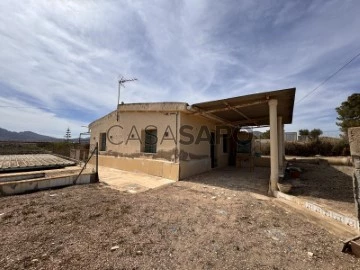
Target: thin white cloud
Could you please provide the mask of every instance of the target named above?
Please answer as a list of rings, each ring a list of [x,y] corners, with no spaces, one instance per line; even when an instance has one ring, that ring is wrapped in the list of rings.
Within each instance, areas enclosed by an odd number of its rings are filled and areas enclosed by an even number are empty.
[[[21,131],[31,131],[50,136],[61,138],[69,127],[72,132],[72,137],[75,138],[79,136],[80,132],[86,132],[87,128],[81,127],[88,124],[80,121],[58,117],[56,114],[35,108],[28,107],[29,105],[18,100],[9,98],[0,97],[0,104],[2,104],[0,108],[1,122],[1,127],[14,131],[20,132]]]
[[[185,101],[190,103],[275,89],[297,86],[297,100],[312,89],[355,53],[360,43],[360,37],[356,33],[360,25],[360,18],[357,13],[360,6],[358,1],[319,1],[311,3],[304,1],[285,1],[275,3],[271,1],[170,1],[166,0],[148,1],[85,0],[81,1],[16,1],[2,0],[0,4],[0,95],[2,103],[17,101],[26,106],[40,106],[54,109],[52,113],[39,109],[28,115],[40,122],[41,117],[51,120],[42,129],[40,124],[36,128],[46,134],[55,134],[63,121],[78,125],[81,121],[89,122],[113,110],[117,100],[117,79],[120,74],[129,77],[136,77],[140,80],[127,85],[121,92],[121,100],[128,102],[167,101]],[[333,121],[324,121],[336,117],[333,109],[359,86],[357,78],[360,68],[359,63],[355,63],[315,93],[295,107],[294,128],[302,128],[308,125],[312,114],[317,113],[320,117],[312,120],[314,126],[322,126],[327,129],[337,129]],[[12,121],[1,118],[0,127],[17,130],[26,129],[24,121],[16,120]],[[19,113],[8,108],[1,111],[10,119]],[[331,98],[323,98],[328,92]]]

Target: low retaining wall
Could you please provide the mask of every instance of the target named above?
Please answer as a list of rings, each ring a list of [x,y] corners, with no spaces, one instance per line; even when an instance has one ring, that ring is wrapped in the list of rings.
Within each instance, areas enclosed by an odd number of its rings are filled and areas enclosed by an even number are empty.
[[[320,164],[321,162],[325,162],[329,164],[330,165],[337,165],[348,166],[352,166],[352,162],[351,157],[301,157],[291,156],[287,156],[287,160],[290,162],[304,163],[311,164]]]
[[[0,183],[0,195],[4,196],[11,195],[19,194],[41,190],[68,186],[80,184],[86,184],[93,183],[97,182],[97,173],[88,173],[80,175],[76,181],[78,174],[67,175],[50,178],[42,178],[36,179],[22,180],[7,182]]]
[[[98,165],[121,170],[135,172],[140,172],[176,181],[211,170],[211,162],[209,158],[187,161],[180,161],[180,164],[163,160],[139,158],[117,157],[113,156],[99,155]],[[266,157],[254,158],[254,163],[255,167],[270,167],[270,158]],[[95,166],[95,157],[92,157],[89,163]]]
[[[341,214],[325,209],[316,204],[308,202],[305,202],[305,208],[306,208],[314,212],[318,213],[322,215],[333,219],[349,226],[355,229],[358,229],[359,231],[359,221],[353,218],[351,218]]]
[[[4,182],[8,182],[24,180],[31,179],[40,178],[44,178],[45,176],[45,172],[39,172],[35,173],[17,173],[0,175],[0,183]]]
[[[308,202],[291,195],[286,194],[279,191],[275,191],[275,197],[284,199],[295,203],[309,210],[317,213],[323,216],[325,216],[331,218],[348,226],[354,229],[360,230],[360,225],[358,220],[335,212],[330,210],[328,210],[314,203]]]
[[[337,165],[348,166],[352,166],[352,162],[351,157],[320,157],[322,158],[318,158],[323,161],[327,161],[330,165]]]
[[[173,180],[179,180],[179,164],[167,161],[138,158],[117,157],[111,156],[99,155],[99,159],[98,162],[99,166],[109,167],[111,168],[128,171],[136,172],[140,172]],[[90,162],[93,166],[95,163],[95,158],[93,157]]]
[[[205,158],[203,159],[195,159],[187,161],[180,161],[180,179],[184,179],[188,177],[206,172],[211,170],[211,159],[209,158]]]

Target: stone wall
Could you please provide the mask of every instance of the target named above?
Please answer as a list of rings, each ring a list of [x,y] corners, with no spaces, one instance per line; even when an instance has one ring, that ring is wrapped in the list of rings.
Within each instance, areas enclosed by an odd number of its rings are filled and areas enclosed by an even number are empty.
[[[354,193],[356,212],[358,218],[360,221],[360,127],[355,127],[353,128],[349,128],[348,133],[349,140],[350,146],[350,150],[354,166],[353,183]]]

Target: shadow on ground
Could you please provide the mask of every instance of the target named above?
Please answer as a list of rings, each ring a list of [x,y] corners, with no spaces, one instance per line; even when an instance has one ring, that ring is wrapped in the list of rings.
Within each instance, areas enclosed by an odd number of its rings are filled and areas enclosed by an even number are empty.
[[[247,168],[226,167],[212,170],[212,171],[201,174],[187,178],[181,181],[198,183],[208,185],[235,190],[242,190],[267,195],[270,173],[270,168],[258,167],[251,171]]]
[[[300,179],[288,179],[283,182],[285,184],[289,184],[291,187],[288,194],[300,197],[308,198],[308,199],[331,207],[335,211],[339,211],[353,215],[355,214],[355,207],[353,194],[352,175],[353,168],[348,166],[335,166],[325,163],[315,164],[295,162],[290,162],[295,166],[301,168],[302,171]]]

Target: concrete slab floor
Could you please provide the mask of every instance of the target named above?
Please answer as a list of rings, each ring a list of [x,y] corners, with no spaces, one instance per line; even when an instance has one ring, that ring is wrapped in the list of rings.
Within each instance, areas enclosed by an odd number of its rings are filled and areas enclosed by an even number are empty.
[[[211,186],[215,186],[235,190],[243,190],[260,194],[267,195],[269,184],[270,168],[260,167],[255,167],[253,171],[248,168],[224,167],[226,168],[221,168],[215,169],[209,172],[189,177],[182,181],[193,182]]]
[[[157,188],[169,184],[176,182],[177,181],[167,179],[138,172],[134,172],[124,171],[107,167],[99,166],[99,178],[101,183],[103,183],[111,188],[131,193],[135,193],[142,192],[147,190]]]
[[[21,155],[0,155],[0,172],[4,171],[4,172],[12,170],[28,169],[35,168],[40,169],[44,169],[58,166],[63,167],[75,165],[75,162],[53,155],[49,154],[25,154]]]

